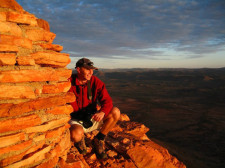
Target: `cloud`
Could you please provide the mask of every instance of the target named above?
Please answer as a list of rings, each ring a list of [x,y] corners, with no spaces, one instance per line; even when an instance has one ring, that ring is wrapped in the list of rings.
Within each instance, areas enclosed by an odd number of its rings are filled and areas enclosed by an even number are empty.
[[[78,57],[82,56],[115,58],[118,57],[129,58],[136,57],[154,59],[158,56],[162,55],[166,55],[166,51],[154,51],[155,48],[167,48],[172,49],[178,52],[185,52],[195,56],[196,58],[210,52],[212,53],[222,50],[225,42],[225,1],[221,0],[207,0],[203,1],[193,0],[150,0],[125,0],[121,1],[117,0],[110,1],[94,0],[85,0],[81,1],[75,0],[34,0],[17,0],[28,12],[33,13],[38,17],[46,20],[50,23],[51,31],[58,35],[53,43],[58,43],[64,46],[64,51],[72,53],[71,56]]]

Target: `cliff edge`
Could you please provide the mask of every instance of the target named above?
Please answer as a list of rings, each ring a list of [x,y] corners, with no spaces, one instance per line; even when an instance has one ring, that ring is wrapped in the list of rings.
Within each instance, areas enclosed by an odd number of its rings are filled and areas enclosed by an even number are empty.
[[[140,123],[130,121],[129,117],[125,114],[122,114],[120,119],[118,123],[114,128],[108,135],[106,139],[106,150],[109,158],[105,159],[99,160],[96,156],[92,149],[91,141],[97,133],[97,131],[90,133],[86,134],[86,141],[88,148],[88,155],[80,155],[78,151],[73,145],[68,153],[66,161],[62,159],[58,161],[58,166],[62,168],[64,167],[69,168],[75,167],[86,168],[106,167],[109,168],[185,168],[186,166],[176,158],[169,154],[168,150],[160,146],[148,138],[145,133],[149,131],[149,128]]]

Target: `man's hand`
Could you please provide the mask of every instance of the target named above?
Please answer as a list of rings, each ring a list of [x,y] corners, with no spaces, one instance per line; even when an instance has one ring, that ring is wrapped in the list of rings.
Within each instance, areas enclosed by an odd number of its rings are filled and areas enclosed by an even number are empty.
[[[104,118],[105,114],[105,113],[100,111],[100,112],[94,114],[92,118],[96,121],[99,122]]]

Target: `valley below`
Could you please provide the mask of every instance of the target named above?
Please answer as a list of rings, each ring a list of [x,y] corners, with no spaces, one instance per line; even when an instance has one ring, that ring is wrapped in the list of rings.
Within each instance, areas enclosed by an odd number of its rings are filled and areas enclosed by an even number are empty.
[[[135,69],[101,70],[97,71],[95,75],[105,82],[106,87],[112,98],[115,106],[119,107],[122,113],[128,114],[132,121],[136,121],[145,124],[150,130],[147,134],[149,138],[164,147],[168,149],[171,154],[175,156],[189,168],[220,168],[225,167],[224,154],[225,156],[225,72],[225,68],[219,69]]]

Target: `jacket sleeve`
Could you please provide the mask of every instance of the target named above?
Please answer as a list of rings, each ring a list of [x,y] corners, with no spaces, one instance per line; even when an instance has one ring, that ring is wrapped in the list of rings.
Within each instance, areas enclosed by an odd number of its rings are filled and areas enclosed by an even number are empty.
[[[102,111],[106,114],[104,115],[107,116],[111,110],[113,106],[112,100],[106,88],[104,83],[103,82],[99,80],[98,83],[99,81],[98,90],[98,98],[100,102],[101,106],[100,112],[101,111]]]

